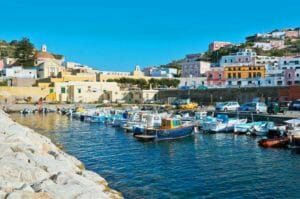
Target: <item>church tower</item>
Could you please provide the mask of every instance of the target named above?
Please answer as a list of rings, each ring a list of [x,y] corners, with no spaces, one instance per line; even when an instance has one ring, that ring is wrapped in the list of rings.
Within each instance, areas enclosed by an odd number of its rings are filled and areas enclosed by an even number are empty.
[[[43,52],[47,52],[47,47],[44,43],[41,47],[41,51]]]

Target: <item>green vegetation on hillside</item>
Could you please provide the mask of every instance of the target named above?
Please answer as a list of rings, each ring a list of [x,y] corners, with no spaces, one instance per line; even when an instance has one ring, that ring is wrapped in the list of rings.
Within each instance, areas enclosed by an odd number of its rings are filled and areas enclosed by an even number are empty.
[[[121,77],[123,78],[115,79],[108,79],[107,82],[115,82],[131,86],[137,86],[138,88],[145,89],[149,89],[150,87],[150,83],[152,88],[167,87],[178,87],[180,80],[176,79],[170,79],[164,78],[160,79],[152,78],[147,82],[145,79],[141,78],[137,79],[131,78]]]
[[[20,40],[13,40],[10,42],[8,42],[4,40],[0,40],[0,59],[7,58],[17,58],[17,62],[13,65],[26,66],[33,66],[34,64],[34,55],[37,50],[34,46],[32,42],[27,38],[23,38]],[[57,54],[53,54],[53,56],[57,59],[62,59],[64,55]]]
[[[2,59],[7,57],[12,58],[17,58],[17,65],[28,66],[33,66],[34,62],[34,54],[36,50],[33,45],[28,38],[24,38],[20,40],[13,40],[10,42],[9,42],[2,40],[0,42],[0,58]]]
[[[32,44],[28,38],[23,38],[23,39],[18,42],[17,41],[15,53],[15,58],[19,59],[18,60],[18,65],[25,66],[33,66],[34,64],[34,57],[35,49],[33,44]]]

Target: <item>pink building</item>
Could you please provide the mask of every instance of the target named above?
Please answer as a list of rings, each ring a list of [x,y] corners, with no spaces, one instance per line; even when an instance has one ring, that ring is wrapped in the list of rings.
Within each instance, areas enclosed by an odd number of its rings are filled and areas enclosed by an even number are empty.
[[[298,38],[299,36],[299,31],[286,31],[285,34],[286,38]]]
[[[272,49],[281,49],[285,48],[285,45],[284,40],[271,40],[270,43]]]
[[[231,43],[229,42],[225,42],[215,41],[209,44],[209,51],[214,51],[218,50],[223,47],[225,47],[229,45],[231,45]]]
[[[0,69],[1,71],[4,67],[4,60],[0,60]]]
[[[226,81],[224,72],[223,68],[215,68],[217,69],[212,69],[212,70],[207,72],[207,86],[211,87],[216,86],[223,86],[225,85],[225,81]]]
[[[286,69],[284,70],[284,74],[285,84],[288,85],[294,85],[295,79],[295,69]]]

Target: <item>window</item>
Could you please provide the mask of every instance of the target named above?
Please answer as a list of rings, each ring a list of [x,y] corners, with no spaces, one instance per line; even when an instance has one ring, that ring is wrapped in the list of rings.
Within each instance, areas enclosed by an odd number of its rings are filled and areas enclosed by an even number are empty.
[[[234,78],[236,78],[236,74],[234,72],[233,77]]]
[[[291,78],[291,74],[289,72],[288,77],[289,78]]]
[[[51,87],[49,93],[53,93],[54,91],[53,87],[52,89]]]
[[[241,73],[238,73],[238,78],[241,78]]]
[[[261,77],[261,73],[259,71],[257,74],[257,77]]]
[[[250,71],[248,74],[248,78],[252,78],[252,75]]]
[[[81,93],[81,88],[78,88],[77,91],[79,93]]]
[[[61,93],[66,93],[66,91],[65,87],[61,87]]]
[[[228,78],[231,78],[231,73],[228,73]]]

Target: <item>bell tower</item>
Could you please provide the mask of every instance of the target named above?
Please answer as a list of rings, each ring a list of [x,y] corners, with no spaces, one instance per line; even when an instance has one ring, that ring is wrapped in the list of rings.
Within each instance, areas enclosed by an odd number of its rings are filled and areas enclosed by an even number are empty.
[[[41,51],[43,52],[47,52],[47,47],[44,43],[41,47]]]

